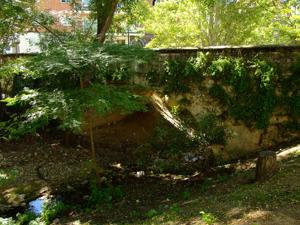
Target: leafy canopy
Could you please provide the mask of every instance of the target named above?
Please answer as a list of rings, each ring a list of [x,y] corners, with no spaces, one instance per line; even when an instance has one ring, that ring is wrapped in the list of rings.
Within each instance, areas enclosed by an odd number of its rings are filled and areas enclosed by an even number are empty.
[[[150,11],[149,15],[144,24],[146,32],[155,35],[148,47],[179,47],[190,46],[201,47],[206,46],[229,45],[261,44],[280,43],[299,43],[299,28],[300,24],[299,17],[296,13],[295,8],[297,1],[288,1],[284,3],[281,1],[259,0],[252,1],[252,0],[235,1],[213,0],[204,1],[200,0],[187,0],[183,1],[173,0],[167,0],[158,4]]]

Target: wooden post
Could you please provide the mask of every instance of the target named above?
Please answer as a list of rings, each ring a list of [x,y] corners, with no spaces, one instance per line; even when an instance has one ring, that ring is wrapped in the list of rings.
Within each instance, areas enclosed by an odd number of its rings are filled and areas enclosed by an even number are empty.
[[[258,159],[256,165],[256,181],[265,181],[276,173],[278,168],[276,158],[276,153],[272,151],[263,151],[259,153]]]

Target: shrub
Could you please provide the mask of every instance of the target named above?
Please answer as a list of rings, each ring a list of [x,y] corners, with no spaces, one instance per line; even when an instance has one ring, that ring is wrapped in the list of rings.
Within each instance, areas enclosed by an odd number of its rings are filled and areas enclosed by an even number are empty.
[[[42,220],[47,224],[51,224],[52,221],[59,216],[66,212],[67,208],[67,207],[63,202],[59,201],[54,201],[45,206],[45,207],[42,212]]]
[[[15,95],[3,100],[8,106],[16,109],[10,120],[0,126],[1,133],[11,138],[15,138],[28,134],[32,134],[37,132],[41,129],[47,127],[51,121],[57,121],[60,129],[76,132],[80,131],[84,112],[89,110],[93,110],[101,115],[104,115],[112,111],[117,111],[123,113],[146,110],[146,103],[145,99],[135,93],[135,87],[126,85],[134,73],[132,64],[135,60],[144,61],[149,60],[153,54],[150,50],[146,50],[135,47],[108,45],[99,46],[95,44],[77,43],[71,43],[58,47],[52,48],[36,56],[27,59],[9,63],[0,69],[0,76],[17,77],[21,86],[14,88]]]

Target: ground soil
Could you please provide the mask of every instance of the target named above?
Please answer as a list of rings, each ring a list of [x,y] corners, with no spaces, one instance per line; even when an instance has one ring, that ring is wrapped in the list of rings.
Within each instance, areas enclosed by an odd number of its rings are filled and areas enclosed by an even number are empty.
[[[57,220],[61,224],[147,224],[213,224],[252,225],[256,224],[263,225],[279,225],[283,224],[298,225],[300,221],[300,158],[297,156],[279,163],[280,172],[269,180],[263,183],[254,182],[255,170],[251,162],[244,167],[248,169],[241,169],[241,163],[237,166],[235,172],[231,169],[224,169],[212,171],[207,173],[207,177],[197,176],[192,177],[166,174],[158,176],[148,175],[140,177],[128,176],[120,181],[125,196],[122,200],[114,202],[112,208],[102,208],[89,213],[79,210]],[[205,213],[201,217],[201,210]]]
[[[73,186],[79,186],[88,182],[92,169],[90,145],[88,132],[81,135],[69,135],[58,133],[54,133],[48,134],[44,133],[40,136],[29,136],[19,140],[10,141],[0,140],[0,169],[1,175],[5,176],[15,170],[17,174],[15,179],[6,181],[5,184],[0,184],[0,209],[9,209],[11,205],[18,206],[35,197],[47,187],[48,192],[52,192],[63,191]],[[96,155],[97,167],[105,169],[111,169],[112,165],[116,164],[120,165],[124,168],[128,168],[136,163],[135,151],[138,147],[148,141],[156,125],[156,121],[160,118],[159,114],[150,109],[148,112],[132,114],[124,118],[119,122],[110,122],[98,128],[94,128],[94,138],[96,149]],[[10,192],[18,192],[21,198],[17,198]],[[15,199],[8,199],[12,194]],[[66,135],[68,140],[66,141]]]
[[[147,114],[136,114],[127,118],[120,123],[107,125],[95,132],[97,155],[97,163],[110,171],[113,185],[120,185],[123,193],[123,198],[112,202],[112,208],[105,207],[87,212],[80,207],[82,199],[89,194],[86,189],[91,172],[90,155],[88,141],[84,142],[73,141],[72,146],[67,147],[62,144],[63,138],[54,138],[56,135],[37,137],[30,137],[17,141],[12,142],[2,141],[0,147],[0,169],[2,173],[8,173],[13,170],[18,172],[16,178],[0,184],[0,211],[4,212],[11,205],[21,205],[38,196],[51,193],[71,193],[69,200],[76,202],[80,205],[76,210],[72,210],[55,221],[56,224],[213,224],[267,224],[278,225],[287,224],[296,225],[300,224],[300,157],[296,156],[280,164],[280,173],[264,184],[253,183],[254,173],[253,162],[237,163],[235,168],[231,167],[212,170],[204,174],[202,173],[187,176],[176,174],[153,174],[147,171],[146,174],[138,175],[138,168],[132,167],[134,159],[132,152],[136,147],[144,142],[151,136],[151,132],[154,128],[153,123],[157,118],[155,114],[149,113]],[[201,215],[201,211],[208,214]],[[131,123],[129,128],[126,123]],[[131,124],[135,120],[135,126]],[[210,215],[213,219],[209,221]],[[79,140],[89,140],[83,138]]]

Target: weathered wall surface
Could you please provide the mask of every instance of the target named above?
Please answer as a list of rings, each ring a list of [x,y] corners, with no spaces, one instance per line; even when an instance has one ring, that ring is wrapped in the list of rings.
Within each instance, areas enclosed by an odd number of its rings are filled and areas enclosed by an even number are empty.
[[[247,126],[241,121],[237,121],[228,116],[228,109],[221,104],[209,95],[209,88],[216,82],[208,77],[201,81],[203,83],[199,89],[199,83],[190,83],[190,92],[182,94],[170,94],[165,98],[165,103],[170,109],[175,106],[181,105],[181,100],[184,99],[190,103],[180,107],[187,109],[196,119],[208,113],[213,113],[220,118],[227,132],[226,139],[226,143],[222,145],[213,144],[209,146],[217,156],[223,159],[228,160],[252,154],[262,149],[267,149],[282,143],[294,140],[300,140],[300,134],[299,130],[295,130],[291,131],[283,128],[285,123],[290,122],[295,123],[289,116],[287,112],[280,106],[275,109],[270,119],[269,125],[263,129],[258,129],[255,127]],[[284,78],[288,77],[292,75],[292,68],[299,59],[300,53],[300,46],[269,46],[225,47],[220,47],[197,49],[157,49],[160,56],[159,62],[154,63],[156,67],[161,67],[162,63],[169,59],[182,59],[197,55],[199,52],[208,53],[215,58],[222,56],[235,57],[241,57],[247,59],[252,59],[257,56],[271,63],[280,70],[280,76]],[[297,123],[300,124],[300,115],[298,115]],[[299,86],[298,94],[300,90]],[[147,70],[147,68],[142,69]]]
[[[284,72],[283,75],[290,75],[290,68],[296,61],[300,54],[300,45],[269,45],[265,46],[235,46],[213,47],[201,48],[197,49],[195,48],[173,49],[155,49],[159,54],[162,61],[166,59],[187,58],[192,56],[196,56],[200,52],[206,53],[208,52],[216,57],[220,56],[239,57],[248,58],[252,58],[256,56],[260,56],[263,58],[280,66],[280,69]]]
[[[197,82],[189,82],[190,90],[186,93],[162,95],[162,88],[154,89],[155,95],[160,94],[162,101],[171,111],[172,107],[179,105],[190,113],[196,119],[206,114],[211,113],[215,114],[221,121],[226,130],[226,140],[225,144],[215,144],[213,143],[208,146],[216,155],[222,159],[228,160],[252,154],[262,149],[270,148],[279,144],[293,140],[300,140],[300,134],[299,129],[292,130],[285,129],[284,124],[288,122],[295,123],[296,127],[300,127],[300,115],[292,120],[287,112],[280,106],[275,109],[266,128],[262,129],[258,129],[254,126],[246,126],[244,122],[239,120],[235,120],[229,116],[228,109],[209,94],[209,90],[216,82],[208,76],[201,80],[201,85]],[[209,53],[214,59],[222,56],[235,57],[241,57],[245,59],[252,59],[257,56],[271,62],[275,67],[279,69],[281,78],[287,78],[293,75],[292,68],[300,57],[300,45],[295,46],[257,46],[235,47],[219,47],[196,49],[155,49],[159,55],[158,59],[149,64],[135,64],[135,70],[140,76],[136,76],[133,82],[138,83],[149,84],[144,75],[150,70],[162,70],[164,64],[167,60],[174,59],[186,59],[197,56],[198,52]],[[15,58],[19,56],[11,55],[13,56],[3,56],[0,60],[6,61],[10,58]],[[104,122],[102,117],[101,124],[114,123],[120,120],[112,121],[109,119]],[[183,98],[188,104],[182,105]],[[277,90],[277,94],[280,95],[280,90]],[[295,75],[300,78],[300,73]],[[298,95],[300,90],[299,86]]]

